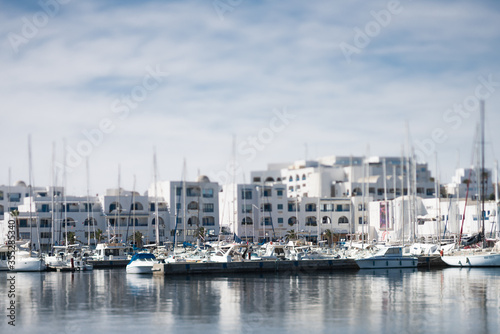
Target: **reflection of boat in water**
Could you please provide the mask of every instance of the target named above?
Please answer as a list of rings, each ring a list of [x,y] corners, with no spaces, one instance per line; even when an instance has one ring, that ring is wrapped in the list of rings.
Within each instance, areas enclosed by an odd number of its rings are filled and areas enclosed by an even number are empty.
[[[126,268],[126,272],[130,274],[151,274],[152,272],[153,265],[158,262],[154,254],[148,253],[138,253],[132,256],[131,261],[127,264]]]
[[[372,256],[367,257],[363,258],[359,258],[355,259],[356,262],[361,269],[370,269],[393,268],[416,268],[418,264],[418,258],[413,256],[403,256],[403,248],[400,246],[393,246],[380,249],[379,251]]]
[[[8,270],[8,265],[9,249],[7,245],[0,245],[0,271],[4,271]]]

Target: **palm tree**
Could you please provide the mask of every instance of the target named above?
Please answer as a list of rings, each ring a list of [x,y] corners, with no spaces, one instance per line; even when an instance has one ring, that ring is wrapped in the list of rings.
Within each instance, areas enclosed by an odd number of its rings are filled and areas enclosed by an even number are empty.
[[[67,237],[68,245],[75,244],[77,242],[81,243],[81,241],[79,241],[76,237],[75,232],[68,232]]]
[[[325,230],[322,236],[322,239],[326,239],[328,244],[329,249],[330,248],[333,242],[333,233],[330,229],[326,229],[328,230]]]
[[[205,232],[206,232],[204,227],[199,227],[196,229],[195,236],[196,238],[204,241],[205,239]]]
[[[143,235],[140,231],[136,231],[134,234],[128,237],[128,240],[134,242],[137,248],[142,248],[143,246]]]
[[[297,235],[297,234],[294,229],[292,229],[288,231],[287,232],[285,236],[286,240],[288,241],[292,240],[296,240],[298,236]]]
[[[95,233],[95,239],[97,243],[102,243],[100,242],[104,240],[107,237],[103,235],[103,231],[101,229],[97,229]]]

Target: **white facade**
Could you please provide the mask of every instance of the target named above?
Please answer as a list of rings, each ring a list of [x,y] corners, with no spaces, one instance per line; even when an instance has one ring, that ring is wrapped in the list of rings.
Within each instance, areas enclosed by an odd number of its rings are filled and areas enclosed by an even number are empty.
[[[155,220],[154,201],[145,196],[122,190],[108,190],[106,195],[98,197],[76,196],[64,196],[63,188],[34,188],[33,197],[29,196],[29,192],[23,192],[28,196],[23,198],[21,203],[14,202],[19,213],[17,217],[5,212],[0,223],[0,239],[6,238],[8,220],[18,220],[18,239],[31,240],[33,248],[49,252],[52,245],[65,245],[67,233],[74,233],[76,240],[84,244],[95,245],[95,234],[97,230],[101,230],[105,241],[112,240],[118,242],[130,242],[130,236],[135,232],[140,231],[144,237],[143,243],[155,242]],[[168,233],[165,229],[169,219],[168,208],[160,203],[159,217],[160,223],[160,242],[164,242]],[[16,189],[9,188],[16,193],[23,193],[21,188]],[[0,240],[3,244],[6,240]]]
[[[468,197],[472,199],[480,198],[482,183],[484,183],[485,191],[485,198],[488,199],[490,195],[494,193],[494,188],[491,175],[491,170],[486,169],[482,180],[478,177],[480,176],[479,169],[469,168],[460,168],[455,171],[455,174],[452,178],[452,182],[445,186],[448,195],[452,197],[457,197],[457,192],[459,198],[465,198],[467,193],[467,185],[469,186],[468,193]]]
[[[178,181],[158,182],[156,191],[162,200],[166,201],[171,209],[169,218],[170,222],[170,240],[174,240],[174,233],[176,242],[194,242],[197,238],[197,232],[202,226],[206,237],[214,237],[218,235],[219,231],[219,186],[217,182],[212,182],[205,176],[201,176],[196,182],[192,181]],[[154,184],[149,189],[149,194],[154,194]]]
[[[387,206],[381,201],[371,202],[369,206],[371,239],[375,239],[379,241],[400,240],[404,238],[406,240],[439,239],[457,239],[459,235],[468,236],[481,232],[480,203],[476,201],[468,200],[466,209],[464,210],[466,202],[455,198],[443,199],[424,199],[418,198],[414,199],[407,196],[403,199],[402,197],[395,200],[389,201]],[[487,238],[496,238],[500,232],[500,227],[498,223],[498,208],[494,201],[486,201],[484,210],[485,232]]]

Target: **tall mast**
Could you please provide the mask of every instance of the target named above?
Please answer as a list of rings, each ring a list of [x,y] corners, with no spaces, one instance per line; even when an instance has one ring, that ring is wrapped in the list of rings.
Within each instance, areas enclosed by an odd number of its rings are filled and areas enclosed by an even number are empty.
[[[56,146],[55,142],[53,142],[52,147],[52,155],[51,176],[51,227],[51,239],[50,252],[51,250],[54,245],[55,223],[54,205],[55,205],[54,199],[55,185],[55,154]]]
[[[29,163],[28,168],[29,166],[29,213],[30,235],[30,255],[31,257],[32,244],[33,240],[32,236],[33,232],[32,211],[32,199],[33,195],[32,182],[32,162],[31,141],[31,135],[28,135],[28,145]]]
[[[64,155],[63,159],[64,163],[63,174],[63,185],[64,197],[63,201],[64,209],[64,219],[63,223],[65,228],[65,246],[69,245],[68,244],[67,231],[67,223],[68,225],[67,218],[67,207],[66,186],[66,169],[67,164],[66,147],[66,139],[63,139],[63,148],[64,146],[63,155]]]
[[[93,220],[90,219],[90,199],[89,180],[89,160],[87,156],[86,161],[86,173],[87,193],[87,231],[88,229],[87,238],[87,243],[90,248],[90,244],[91,236],[90,238],[91,232],[90,234],[91,223],[93,226]]]
[[[155,239],[156,247],[160,246],[159,245],[159,225],[158,206],[158,202],[157,181],[157,165],[156,148],[154,151],[154,182],[155,202]]]
[[[485,123],[485,119],[484,100],[481,100],[480,106],[481,108],[480,112],[481,114],[481,172],[480,176],[481,184],[481,219],[482,229],[483,245],[483,249],[486,245],[485,234],[484,212],[485,194],[485,175],[486,177],[485,168],[485,156],[484,152],[485,138],[485,128],[484,130]]]

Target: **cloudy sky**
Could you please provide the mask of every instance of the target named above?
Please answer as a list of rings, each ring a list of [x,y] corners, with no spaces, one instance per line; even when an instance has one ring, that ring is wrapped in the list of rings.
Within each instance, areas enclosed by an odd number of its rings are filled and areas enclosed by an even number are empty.
[[[17,1],[0,0],[1,41],[0,66],[0,94],[2,118],[0,184],[8,184],[10,168],[12,181],[28,179],[28,136],[32,138],[34,185],[49,185],[54,144],[57,170],[67,161],[67,184],[70,194],[86,194],[86,158],[89,162],[91,193],[100,193],[119,184],[128,190],[134,187],[142,193],[153,180],[153,153],[156,146],[159,179],[181,180],[185,158],[188,179],[195,179],[199,172],[224,183],[233,169],[230,163],[234,151],[237,159],[237,181],[249,180],[249,171],[265,169],[267,164],[330,155],[401,155],[402,146],[409,141],[421,161],[426,160],[435,174],[435,150],[438,158],[438,175],[447,183],[458,164],[465,167],[471,164],[476,127],[479,120],[479,99],[484,99],[486,106],[487,163],[491,166],[498,156],[500,115],[500,3],[496,1],[363,1],[359,0],[309,1],[200,0],[196,1],[89,1],[67,0]]]

